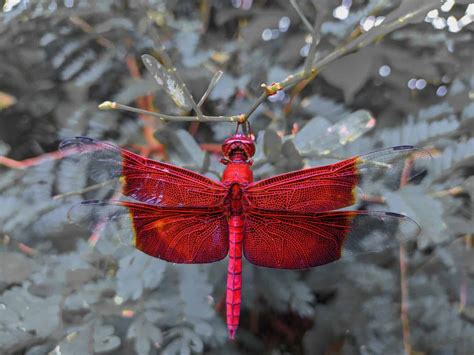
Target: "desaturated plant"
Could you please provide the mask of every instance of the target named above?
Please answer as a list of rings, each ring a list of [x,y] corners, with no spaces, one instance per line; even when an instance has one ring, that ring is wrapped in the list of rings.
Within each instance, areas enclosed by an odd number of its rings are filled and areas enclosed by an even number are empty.
[[[331,3],[297,1],[271,7],[256,1],[250,9],[220,2],[202,2],[200,10],[189,5],[195,17],[184,15],[181,2],[143,1],[81,1],[75,2],[25,2],[2,14],[0,26],[1,82],[0,179],[0,348],[7,352],[150,353],[229,352],[236,347],[254,352],[277,348],[292,352],[323,352],[337,344],[345,351],[387,352],[448,350],[463,353],[472,348],[472,291],[471,244],[472,164],[472,78],[467,59],[472,57],[472,26],[457,31],[452,17],[460,27],[470,16],[466,1],[380,1]],[[416,243],[372,257],[299,273],[262,269],[244,264],[245,284],[239,342],[228,343],[225,327],[222,285],[226,264],[176,266],[145,256],[110,235],[90,234],[66,222],[69,207],[85,198],[111,198],[108,186],[96,186],[87,177],[90,166],[75,163],[56,150],[58,140],[80,134],[110,140],[144,155],[166,160],[218,179],[222,173],[218,152],[223,138],[236,129],[233,123],[250,121],[257,140],[254,174],[257,179],[393,145],[414,144],[429,150],[434,158],[430,170],[420,183],[395,192],[384,186],[360,202],[360,206],[369,209],[385,204],[390,210],[407,212],[424,227]],[[448,243],[461,235],[464,243]]]

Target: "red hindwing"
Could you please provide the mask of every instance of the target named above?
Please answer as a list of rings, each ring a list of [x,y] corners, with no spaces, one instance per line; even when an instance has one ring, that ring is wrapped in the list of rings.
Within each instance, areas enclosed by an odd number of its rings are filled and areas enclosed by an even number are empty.
[[[214,262],[222,259],[227,255],[229,246],[228,237],[228,225],[222,209],[218,208],[197,208],[193,207],[171,208],[136,202],[113,200],[107,201],[86,201],[73,206],[69,213],[70,219],[75,223],[88,225],[92,229],[102,225],[101,234],[108,233],[115,237],[119,235],[129,239],[129,243],[149,255],[174,263],[205,263]]]

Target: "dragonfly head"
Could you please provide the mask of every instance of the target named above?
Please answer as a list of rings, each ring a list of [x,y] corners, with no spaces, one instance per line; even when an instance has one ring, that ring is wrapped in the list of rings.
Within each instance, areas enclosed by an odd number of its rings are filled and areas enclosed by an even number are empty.
[[[232,157],[238,157],[236,156],[242,157],[244,161],[250,159],[255,153],[255,146],[253,141],[251,137],[243,134],[238,133],[225,140],[222,146],[223,156],[233,161]],[[243,158],[241,155],[245,155]]]

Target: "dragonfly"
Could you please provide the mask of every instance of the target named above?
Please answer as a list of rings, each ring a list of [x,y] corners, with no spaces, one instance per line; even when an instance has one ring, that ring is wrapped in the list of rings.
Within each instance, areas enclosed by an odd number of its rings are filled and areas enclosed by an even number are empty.
[[[255,266],[282,269],[306,269],[330,263],[348,255],[379,251],[398,244],[401,240],[415,237],[420,231],[419,225],[412,219],[400,213],[368,210],[347,210],[346,207],[356,204],[365,193],[378,183],[383,183],[386,188],[398,188],[401,179],[410,180],[422,172],[424,159],[431,157],[428,152],[410,145],[397,146],[357,156],[329,165],[314,167],[278,175],[255,182],[251,167],[256,148],[251,135],[237,132],[223,142],[222,148],[224,171],[219,181],[184,168],[140,156],[110,143],[85,137],[67,139],[61,143],[60,150],[74,150],[72,155],[84,160],[88,167],[89,176],[92,180],[106,184],[114,189],[116,198],[83,201],[72,207],[68,215],[73,222],[95,224],[119,223],[116,232],[130,237],[133,246],[150,256],[174,263],[193,264],[217,262],[227,257],[226,320],[230,338],[234,339],[239,323],[242,298],[242,257]]]

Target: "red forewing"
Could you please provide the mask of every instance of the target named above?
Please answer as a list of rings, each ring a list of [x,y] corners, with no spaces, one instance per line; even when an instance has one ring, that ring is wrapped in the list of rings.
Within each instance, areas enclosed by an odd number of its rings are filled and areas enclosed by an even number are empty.
[[[297,171],[279,175],[250,184],[246,190],[246,196],[251,208],[257,208],[277,210],[315,212],[335,210],[352,205],[357,201],[360,194],[372,192],[377,184],[381,182],[390,189],[395,189],[399,187],[402,180],[408,181],[423,171],[430,157],[430,153],[411,146],[398,146],[351,158],[334,164]]]
[[[344,254],[356,254],[379,251],[398,244],[402,240],[407,240],[416,236],[420,230],[418,224],[408,217],[399,214],[388,212],[360,211],[335,211],[315,213],[309,213],[282,211],[254,210],[246,217],[245,224],[243,249],[245,257],[252,263],[261,266],[284,269],[302,269],[326,264],[338,259]]]
[[[222,204],[225,196],[225,189],[221,183],[191,171],[168,164],[145,158],[111,144],[85,137],[78,137],[63,141],[60,146],[60,150],[72,150],[75,154],[71,155],[69,159],[85,160],[88,164],[89,174],[93,180],[118,190],[124,195],[139,201],[154,205],[171,207],[188,206],[214,206]]]
[[[222,209],[209,207],[183,207],[171,208],[130,201],[111,200],[106,202],[100,201],[86,201],[73,206],[69,213],[70,220],[78,224],[84,224],[97,231],[97,226],[100,226],[100,233],[107,233],[128,239],[133,246],[150,255],[173,263],[207,263],[222,260],[228,253],[228,225]]]

